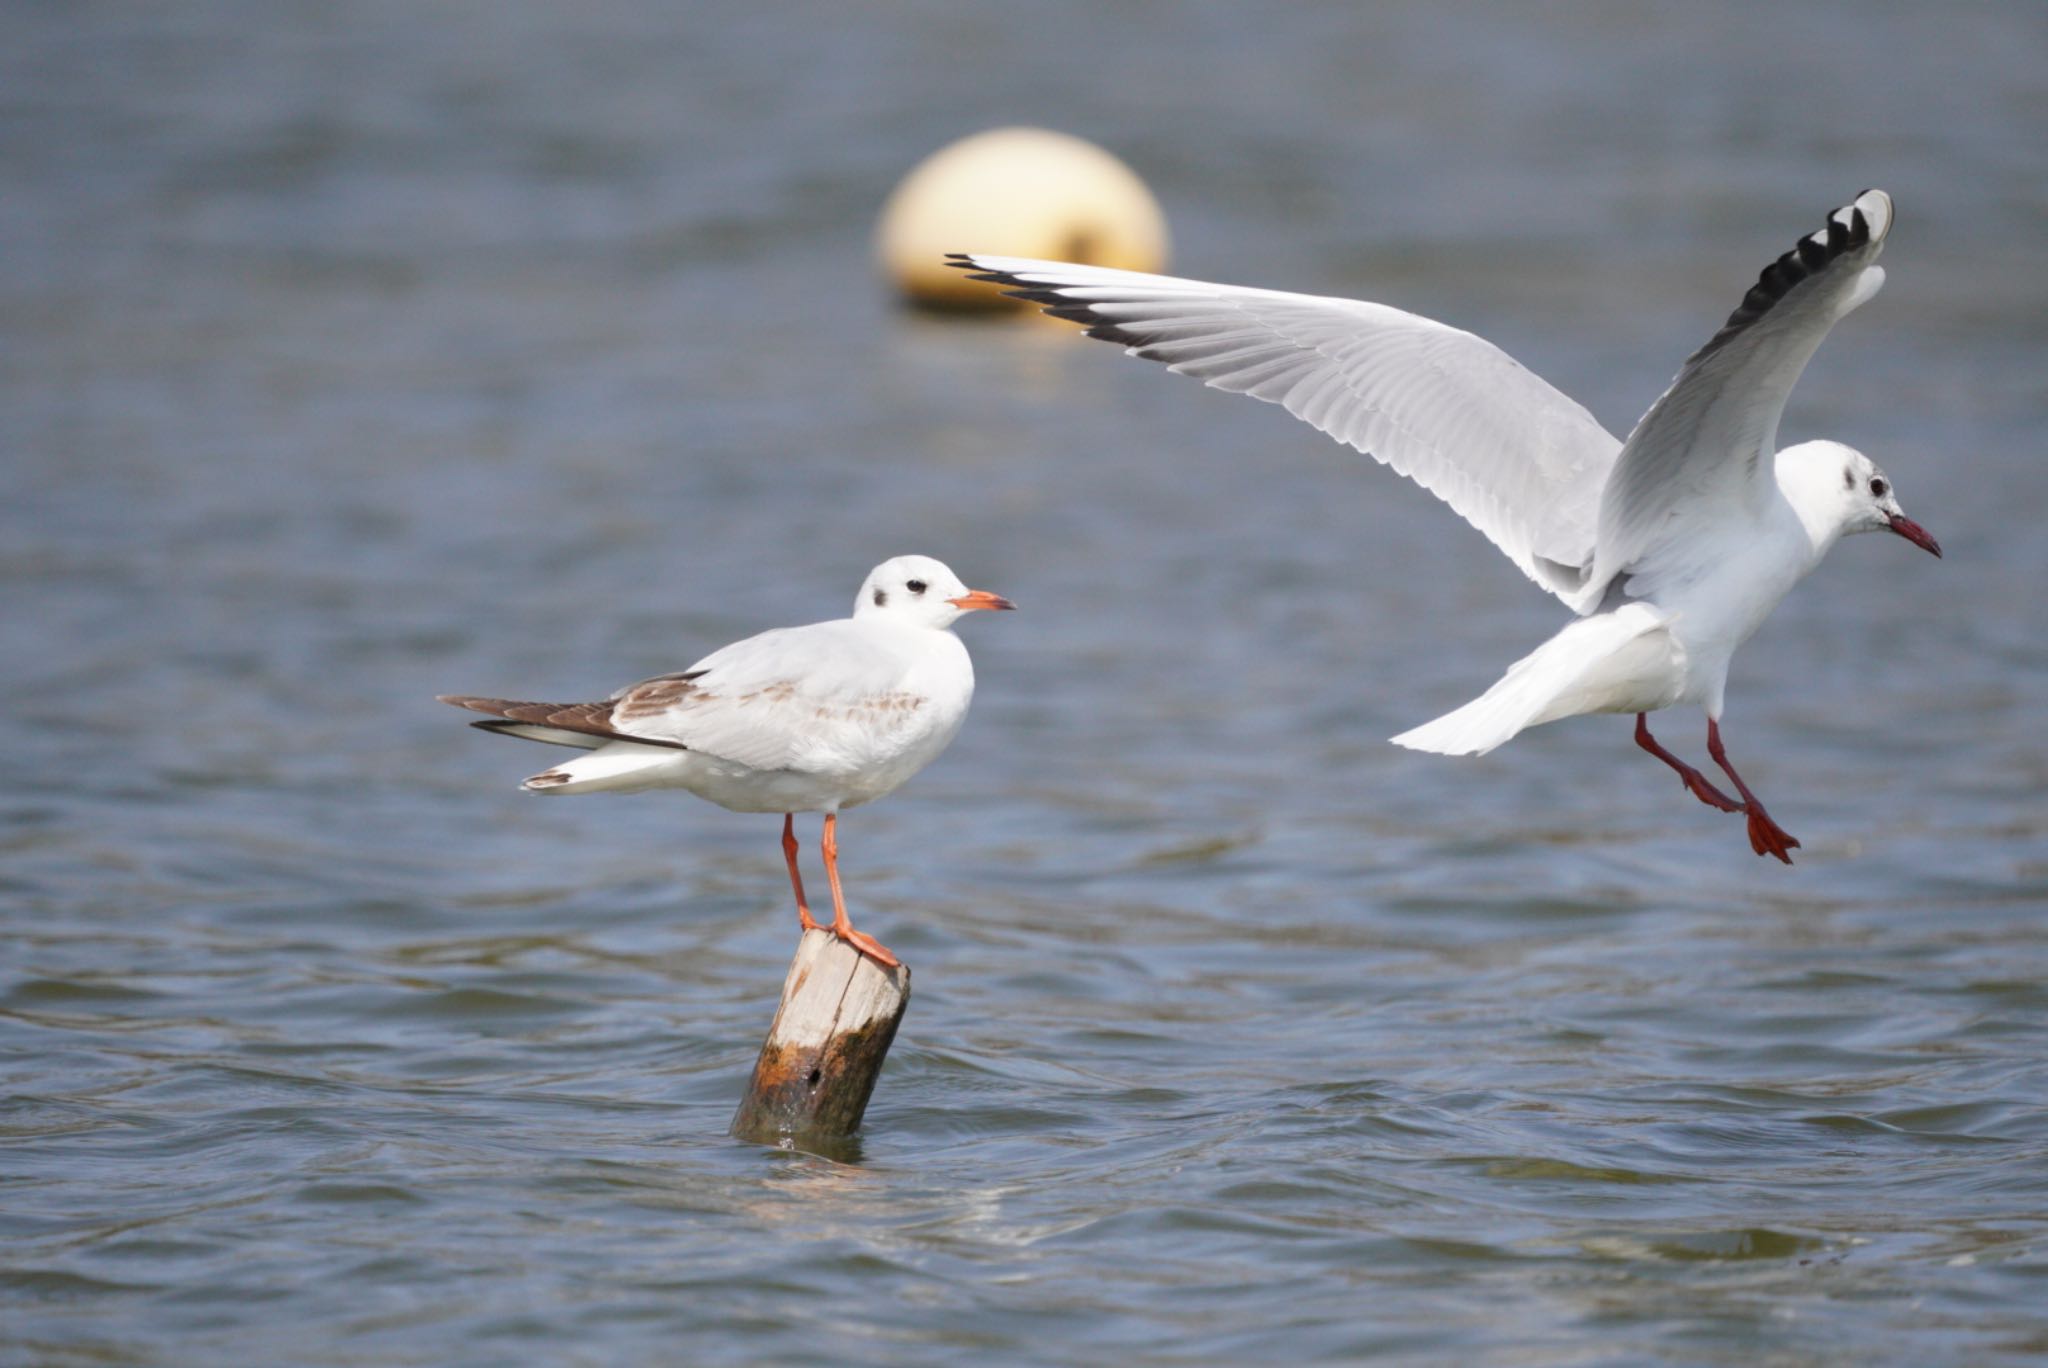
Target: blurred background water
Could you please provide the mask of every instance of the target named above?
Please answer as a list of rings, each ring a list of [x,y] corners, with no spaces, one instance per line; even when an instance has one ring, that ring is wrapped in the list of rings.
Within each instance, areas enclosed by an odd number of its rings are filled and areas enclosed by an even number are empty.
[[[2041,431],[2048,412],[2048,23],[2038,5],[1309,5],[250,3],[10,5],[0,58],[0,681],[14,721],[0,760],[0,1356],[17,1363],[1216,1362],[1257,1357],[1482,1364],[2021,1362],[2048,1351],[2048,721]],[[1481,332],[1624,431],[1768,261],[1866,184],[1898,200],[1886,293],[1830,339],[1792,402],[1784,438],[1841,437],[1882,462],[1949,558],[1858,538],[1788,600],[1736,664],[1730,746],[1804,848],[1796,869],[1767,865],[1604,718],[1548,727],[1479,762],[1412,756],[1383,739],[1477,693],[1561,613],[1432,500],[1268,408],[1212,394],[1051,327],[933,321],[896,310],[870,269],[868,232],[895,179],[951,138],[1015,121],[1096,139],[1148,178],[1174,225],[1180,274],[1381,299]],[[767,626],[840,615],[871,564],[905,550],[935,554],[1025,611],[964,624],[982,690],[952,753],[843,831],[855,917],[915,965],[918,991],[855,1155],[839,1160],[734,1144],[723,1135],[795,940],[773,823],[672,796],[541,803],[513,788],[545,755],[471,733],[435,691],[585,697]],[[1698,722],[1673,713],[1664,738],[1698,758]]]

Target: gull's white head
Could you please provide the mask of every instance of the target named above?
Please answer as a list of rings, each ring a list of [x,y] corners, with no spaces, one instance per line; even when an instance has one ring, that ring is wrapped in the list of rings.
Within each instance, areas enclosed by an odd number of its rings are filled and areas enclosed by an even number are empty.
[[[1889,479],[1876,464],[1860,452],[1836,441],[1814,441],[1787,448],[1778,454],[1776,468],[1780,486],[1812,535],[1817,550],[1823,550],[1841,535],[1880,530],[1891,531],[1938,557],[1942,551],[1933,537],[1905,515]]]
[[[861,587],[852,615],[857,619],[876,618],[936,629],[946,629],[965,612],[980,610],[1007,610],[1015,606],[997,594],[969,589],[944,563],[929,557],[912,555],[893,558],[874,568]]]

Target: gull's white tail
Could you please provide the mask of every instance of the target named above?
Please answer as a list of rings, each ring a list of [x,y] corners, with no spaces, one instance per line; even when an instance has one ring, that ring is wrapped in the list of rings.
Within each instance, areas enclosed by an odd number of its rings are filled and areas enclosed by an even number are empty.
[[[677,766],[688,763],[689,753],[678,749],[611,742],[527,779],[521,786],[528,791],[545,793],[630,792],[661,786],[672,779]]]
[[[1646,604],[1632,604],[1618,610],[1575,621],[1511,667],[1485,694],[1456,710],[1392,738],[1393,742],[1408,748],[1448,755],[1483,755],[1531,726],[1585,713],[1650,711],[1676,701],[1670,687],[1678,675],[1668,659],[1676,648],[1659,614]]]

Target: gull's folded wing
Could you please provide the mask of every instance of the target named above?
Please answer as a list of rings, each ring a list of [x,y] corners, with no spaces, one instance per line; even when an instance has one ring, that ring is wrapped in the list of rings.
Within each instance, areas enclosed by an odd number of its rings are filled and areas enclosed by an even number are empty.
[[[678,746],[757,770],[831,771],[884,747],[893,730],[916,725],[923,698],[905,689],[906,661],[887,644],[865,632],[854,619],[842,619],[768,631],[721,648],[679,673],[657,677],[623,689],[611,699],[610,722],[625,738]]]

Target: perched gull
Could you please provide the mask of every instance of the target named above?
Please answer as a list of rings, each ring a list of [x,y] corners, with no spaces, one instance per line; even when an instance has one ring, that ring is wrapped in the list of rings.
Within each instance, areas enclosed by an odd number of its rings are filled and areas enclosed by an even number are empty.
[[[949,628],[964,612],[1013,608],[1002,596],[967,588],[946,565],[928,557],[903,555],[877,566],[862,585],[851,617],[762,633],[717,650],[685,670],[644,680],[595,703],[554,704],[458,695],[440,695],[440,701],[493,716],[474,727],[587,752],[523,781],[528,792],[565,794],[681,788],[733,811],[785,813],[782,843],[803,930],[819,929],[805,901],[792,818],[797,811],[823,811],[822,852],[834,908],[833,934],[889,968],[899,961],[877,941],[853,928],[845,909],[837,866],[837,812],[889,794],[938,756],[960,729],[975,685],[967,650]]]
[[[1787,394],[1831,326],[1876,293],[1885,277],[1875,263],[1894,216],[1889,196],[1869,189],[1767,268],[1722,328],[1696,352],[1622,443],[1580,406],[1477,336],[1383,305],[1000,256],[956,253],[952,263],[1142,356],[1218,388],[1271,402],[1437,494],[1533,579],[1581,615],[1468,705],[1394,738],[1397,744],[1444,754],[1484,754],[1530,726],[1590,712],[1636,713],[1636,743],[1672,767],[1702,803],[1746,815],[1752,849],[1787,862],[1799,842],[1777,825],[1728,761],[1718,729],[1730,659],[1780,599],[1843,535],[1886,528],[1939,557],[1936,540],[1904,515],[1887,476],[1857,450],[1827,440],[1774,449]],[[1709,753],[1742,797],[1736,802],[1654,740],[1646,714],[1683,702],[1704,707]]]

